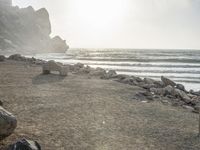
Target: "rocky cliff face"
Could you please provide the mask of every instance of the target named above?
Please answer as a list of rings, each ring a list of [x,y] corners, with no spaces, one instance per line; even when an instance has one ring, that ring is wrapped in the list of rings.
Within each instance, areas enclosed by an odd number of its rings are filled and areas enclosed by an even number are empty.
[[[50,37],[51,31],[51,26],[49,18],[49,14],[45,8],[40,9],[36,11],[31,7],[24,8],[12,7],[1,7],[0,10],[0,51],[6,51],[24,53],[34,53],[57,52],[64,52],[69,48],[65,41],[63,40],[58,36],[57,36],[53,38]]]

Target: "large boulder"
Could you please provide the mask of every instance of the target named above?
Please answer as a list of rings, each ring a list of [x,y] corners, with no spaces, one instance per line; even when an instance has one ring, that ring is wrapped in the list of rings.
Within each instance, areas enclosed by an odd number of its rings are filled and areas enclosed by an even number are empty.
[[[21,139],[23,140],[20,140],[10,146],[9,146],[8,150],[41,150],[41,147],[37,141],[33,141],[25,139]]]
[[[163,76],[161,76],[161,79],[165,86],[171,85],[172,87],[176,86],[176,83],[169,79]]]
[[[64,66],[63,65],[52,60],[50,61],[46,62],[48,63],[43,64],[42,68],[43,72],[43,74],[50,74],[51,71],[58,71],[59,72],[61,76],[67,76],[69,68]]]
[[[17,120],[15,116],[6,110],[2,107],[0,105],[0,139],[3,139],[8,136],[12,134],[17,126]]]

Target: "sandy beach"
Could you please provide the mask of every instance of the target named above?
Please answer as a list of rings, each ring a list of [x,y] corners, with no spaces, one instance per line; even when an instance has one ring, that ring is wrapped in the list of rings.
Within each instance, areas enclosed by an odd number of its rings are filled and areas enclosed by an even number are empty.
[[[42,69],[40,65],[29,64],[25,62],[20,62],[7,60],[0,63],[0,99],[3,103],[4,108],[11,112],[17,117],[18,123],[17,128],[13,134],[0,143],[1,149],[21,138],[25,138],[37,140],[41,145],[44,150],[100,150],[156,150],[154,149],[167,150],[169,149],[174,150],[179,149],[186,150],[191,149],[196,150],[200,148],[200,140],[197,136],[198,132],[198,115],[187,111],[182,108],[175,107],[155,101],[148,103],[143,103],[136,99],[136,94],[144,89],[110,80],[104,80],[86,75],[74,74],[70,73],[65,78],[55,74],[45,75],[41,75]]]

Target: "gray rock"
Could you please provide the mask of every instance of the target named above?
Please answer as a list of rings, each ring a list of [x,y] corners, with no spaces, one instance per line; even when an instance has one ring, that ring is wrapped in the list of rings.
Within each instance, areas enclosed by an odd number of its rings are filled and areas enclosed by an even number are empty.
[[[26,58],[25,57],[20,55],[21,54],[13,54],[15,55],[11,55],[7,58],[10,60],[21,61],[26,61]]]
[[[173,93],[174,88],[170,85],[169,85],[165,87],[164,90],[164,95],[172,95]]]
[[[129,75],[119,74],[117,76],[116,74],[116,79],[117,77],[119,81],[122,80],[123,80],[127,78],[131,78]]]
[[[147,84],[154,84],[155,80],[148,78],[144,78],[144,82]]]
[[[3,139],[8,136],[12,134],[17,126],[17,120],[14,115],[13,115],[2,107],[0,105],[0,139]]]
[[[176,86],[176,83],[169,79],[163,76],[161,76],[161,79],[165,86],[171,85],[172,87]]]
[[[115,78],[117,74],[115,70],[110,70],[104,75],[106,76],[102,76],[102,79],[108,79]]]
[[[0,55],[0,62],[1,62],[5,61],[6,57],[4,55]]]
[[[194,112],[195,110],[193,107],[186,105],[181,106],[185,109],[186,109],[191,112]]]
[[[10,145],[12,146],[9,146],[8,150],[41,150],[41,147],[37,141],[33,141],[25,139],[23,139],[16,142],[17,143]]]
[[[138,85],[141,87],[145,89],[157,88],[156,87],[156,85],[154,84],[141,84],[143,85]]]
[[[63,66],[63,65],[52,60],[50,61],[49,61],[42,66],[43,74],[50,74],[51,71],[58,71],[59,72],[61,76],[67,76],[69,68],[65,66]]]
[[[151,92],[157,95],[163,96],[165,94],[165,90],[162,88],[150,88],[150,92]]]
[[[176,88],[183,91],[186,91],[184,85],[180,84],[176,84]]]
[[[191,99],[185,92],[178,89],[174,89],[173,91],[173,95],[178,98],[179,98],[184,101],[184,102],[189,103],[192,101]]]
[[[93,76],[105,77],[106,72],[107,71],[103,69],[98,67],[99,68],[97,68],[93,70],[91,70],[90,75]]]
[[[61,53],[66,52],[69,48],[69,46],[65,43],[67,42],[59,37],[60,36],[56,36],[50,40],[52,41],[50,42],[51,46],[50,48],[52,52]]]
[[[155,81],[154,84],[157,85],[158,88],[164,88],[165,86],[163,82],[161,81]]]

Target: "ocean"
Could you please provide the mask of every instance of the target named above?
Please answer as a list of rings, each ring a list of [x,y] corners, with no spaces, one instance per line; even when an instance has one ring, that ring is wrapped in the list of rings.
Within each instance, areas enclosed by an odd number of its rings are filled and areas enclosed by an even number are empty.
[[[53,60],[67,64],[74,64],[79,62],[92,67],[99,67],[103,68],[107,70],[116,70],[118,74],[124,74],[138,76],[143,78],[146,77],[155,79],[159,81],[161,76],[165,76],[169,78],[178,83],[185,85],[186,89],[200,90],[200,50],[161,50],[155,49],[157,50],[143,49],[145,50],[139,49],[70,49],[65,53],[56,53],[40,54],[36,54],[34,57],[41,59],[48,60]]]

